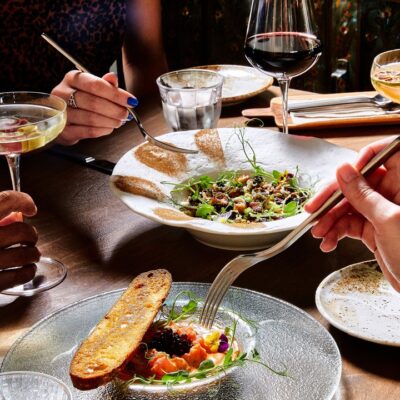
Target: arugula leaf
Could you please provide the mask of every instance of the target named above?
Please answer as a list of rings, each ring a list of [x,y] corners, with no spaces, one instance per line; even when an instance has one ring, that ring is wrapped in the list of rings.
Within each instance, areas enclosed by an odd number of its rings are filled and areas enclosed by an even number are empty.
[[[204,175],[199,178],[199,185],[202,189],[206,189],[211,185],[214,183],[211,177],[207,175]]]
[[[290,201],[289,203],[285,204],[283,212],[288,215],[292,215],[296,214],[297,208],[298,206],[296,202],[294,201]]]
[[[273,170],[272,173],[273,177],[277,180],[279,180],[280,179],[282,175],[279,171],[275,170]]]
[[[197,217],[206,218],[206,220],[208,216],[216,212],[214,206],[211,205],[206,203],[202,203],[197,209],[196,211],[196,215]]]

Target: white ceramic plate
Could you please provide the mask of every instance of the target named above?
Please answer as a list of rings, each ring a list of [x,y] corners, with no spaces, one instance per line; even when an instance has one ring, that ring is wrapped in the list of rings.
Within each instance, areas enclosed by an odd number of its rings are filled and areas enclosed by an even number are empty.
[[[375,260],[373,260],[348,266],[331,274],[322,281],[316,292],[316,305],[321,314],[335,327],[353,336],[376,343],[400,347],[400,294],[394,290],[381,273]]]
[[[180,391],[177,386],[168,388],[162,394],[142,389],[143,385],[132,385],[129,394],[114,382],[94,390],[80,391],[72,387],[68,372],[71,359],[78,346],[109,309],[121,294],[121,290],[101,294],[70,305],[48,316],[36,324],[20,337],[4,358],[1,368],[1,372],[10,371],[30,370],[49,374],[56,377],[66,383],[72,391],[74,400],[216,400],[220,399],[245,400],[331,400],[338,386],[341,374],[341,357],[336,344],[330,334],[308,314],[294,306],[279,299],[260,293],[244,289],[231,287],[224,298],[222,305],[226,310],[233,310],[240,315],[245,315],[247,321],[256,321],[256,326],[252,327],[240,319],[238,325],[241,333],[237,335],[238,341],[241,337],[258,350],[262,359],[272,367],[281,370],[286,367],[291,378],[275,375],[260,365],[250,362],[243,366],[232,370],[221,380],[219,385],[207,385],[205,390],[195,390],[188,383],[186,390]],[[167,301],[169,305],[177,295],[183,291],[190,291],[200,298],[204,298],[209,289],[210,284],[188,283],[174,283]]]
[[[273,83],[273,78],[258,71],[253,67],[237,65],[205,65],[194,68],[208,69],[219,73],[224,76],[224,82],[222,92],[222,105],[229,105],[236,104],[261,93],[268,89]]]
[[[197,218],[188,217],[173,206],[169,199],[174,186],[165,182],[181,183],[190,178],[206,174],[215,176],[219,172],[231,170],[250,171],[251,167],[245,157],[241,144],[232,127],[214,130],[175,132],[160,136],[159,139],[187,148],[199,148],[199,154],[186,155],[165,151],[147,142],[129,151],[120,159],[115,168],[111,179],[113,191],[125,204],[135,212],[162,224],[185,228],[200,242],[218,248],[237,250],[251,250],[265,248],[275,243],[306,218],[306,213],[271,222],[244,224],[223,223]],[[329,180],[334,178],[336,168],[345,161],[353,161],[356,155],[354,151],[336,146],[320,139],[286,135],[265,129],[255,128],[246,128],[245,138],[250,142],[256,153],[258,163],[268,171],[286,169],[293,172],[299,167],[300,183],[304,186],[315,185],[316,191]],[[117,189],[115,183],[118,176],[131,177],[130,193]]]

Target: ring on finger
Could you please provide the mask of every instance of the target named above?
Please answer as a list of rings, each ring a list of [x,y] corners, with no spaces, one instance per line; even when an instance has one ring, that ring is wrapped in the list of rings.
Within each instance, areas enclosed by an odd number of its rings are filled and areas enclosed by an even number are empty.
[[[76,101],[75,94],[77,91],[78,90],[73,90],[70,95],[67,102],[68,106],[72,108],[77,109],[79,108]]]

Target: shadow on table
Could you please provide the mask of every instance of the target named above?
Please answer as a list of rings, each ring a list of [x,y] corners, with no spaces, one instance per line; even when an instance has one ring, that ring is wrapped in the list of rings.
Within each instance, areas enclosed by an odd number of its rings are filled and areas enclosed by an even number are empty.
[[[154,268],[163,268],[167,269],[172,273],[174,281],[192,281],[207,282],[213,279],[219,270],[219,266],[224,264],[237,254],[234,252],[214,249],[203,245],[196,241],[184,230],[166,226],[156,226],[155,228],[141,232],[140,234],[133,232],[131,236],[126,236],[116,245],[111,257],[106,264],[106,268],[120,272],[128,272],[135,274]],[[153,242],[153,246],[149,245]]]
[[[365,341],[351,336],[330,325],[329,330],[337,343],[343,358],[352,364],[357,366],[361,369],[368,371],[370,373],[384,377],[388,379],[395,380],[400,382],[400,370],[399,366],[400,354],[400,348],[390,346],[386,346]]]
[[[370,254],[358,241],[344,240],[336,251],[328,254],[322,253],[319,249],[319,243],[307,234],[285,252],[272,259],[261,263],[253,267],[241,275],[233,285],[256,290],[280,298],[303,308],[314,306],[315,290],[324,277],[333,271],[352,263],[372,258]],[[128,272],[134,274],[154,268],[166,268],[172,273],[175,281],[188,281],[211,282],[223,266],[241,252],[237,252],[215,249],[201,244],[195,240],[185,230],[162,226],[129,237],[118,243],[105,267],[117,273],[124,273]],[[149,246],[150,241],[154,243],[153,251]]]

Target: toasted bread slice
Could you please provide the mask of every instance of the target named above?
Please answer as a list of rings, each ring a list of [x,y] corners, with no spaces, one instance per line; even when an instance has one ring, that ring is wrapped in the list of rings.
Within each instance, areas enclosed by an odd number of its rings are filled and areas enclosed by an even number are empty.
[[[74,387],[83,390],[93,389],[110,381],[118,374],[118,370],[135,351],[141,342],[144,335],[152,323],[169,292],[172,281],[170,272],[160,269],[140,274],[135,278],[121,297],[112,308],[98,324],[90,335],[80,346],[73,358],[70,367],[70,374]]]

